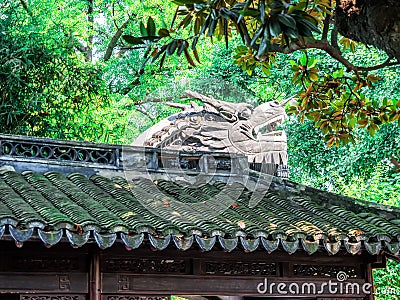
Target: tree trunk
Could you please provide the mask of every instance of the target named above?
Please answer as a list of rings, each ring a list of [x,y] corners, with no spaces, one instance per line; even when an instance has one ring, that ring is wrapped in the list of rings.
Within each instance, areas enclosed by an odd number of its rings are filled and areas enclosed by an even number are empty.
[[[86,61],[92,61],[93,57],[93,42],[94,36],[93,38],[94,22],[94,15],[93,17],[94,9],[94,0],[88,0],[88,15],[89,29],[90,33],[88,39],[86,55]]]
[[[335,20],[338,31],[344,36],[351,39],[365,44],[372,45],[386,52],[389,57],[395,57],[400,60],[400,0],[337,0],[335,16]]]

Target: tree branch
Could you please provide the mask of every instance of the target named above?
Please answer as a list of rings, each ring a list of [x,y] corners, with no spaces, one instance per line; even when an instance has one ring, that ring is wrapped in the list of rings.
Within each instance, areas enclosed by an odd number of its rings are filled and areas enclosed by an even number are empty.
[[[87,51],[90,49],[86,46],[85,46],[82,44],[76,39],[75,38],[75,43],[74,47],[79,51],[84,54],[85,54],[85,60],[87,57]]]
[[[391,156],[390,160],[393,165],[397,168],[397,172],[398,171],[400,170],[400,164],[397,159],[393,156]]]
[[[247,29],[244,19],[242,19],[238,25],[238,26],[242,25],[242,28],[245,42],[247,47],[250,47],[251,41],[252,40],[247,30]]]
[[[155,98],[148,98],[141,100],[135,101],[134,104],[137,105],[141,105],[147,103],[153,103],[164,102],[174,100],[178,98],[180,99],[184,99],[188,98],[188,96],[187,94],[183,94],[175,97]]]
[[[336,25],[336,21],[333,22],[334,26],[331,33],[331,45],[336,49],[339,51],[340,51],[340,48],[338,44],[338,30]]]
[[[390,62],[390,59],[383,63],[373,66],[369,67],[357,66],[352,63],[344,57],[340,51],[326,41],[319,40],[311,42],[307,41],[303,42],[298,41],[292,44],[288,47],[281,47],[276,45],[271,45],[270,51],[283,53],[288,54],[292,53],[298,50],[307,49],[319,49],[324,51],[333,58],[338,61],[346,67],[348,71],[354,71],[356,74],[361,71],[371,71],[380,69],[386,67],[390,66],[399,65],[400,61]]]
[[[323,29],[322,36],[321,40],[326,41],[327,41],[328,34],[329,30],[329,28],[331,17],[329,14],[327,14],[324,20],[323,25]]]
[[[93,41],[94,37],[93,38],[94,22],[94,14],[93,16],[94,10],[94,0],[88,0],[87,5],[88,5],[88,9],[87,16],[89,24],[89,29],[90,33],[88,39],[88,41],[86,49],[86,61],[92,61],[93,57],[93,53],[92,49],[93,45]]]
[[[386,67],[398,65],[400,64],[400,61],[395,61],[391,62],[391,60],[389,57],[384,63],[369,67],[358,67],[358,70],[361,71],[371,71],[380,69]]]
[[[136,110],[137,111],[148,117],[153,123],[154,119],[151,115],[150,117],[150,114],[143,110],[137,107],[135,108]]]
[[[124,30],[128,25],[131,21],[132,19],[130,16],[122,25],[121,27],[117,27],[117,30],[113,36],[111,40],[107,46],[107,48],[103,58],[104,61],[108,61],[111,57],[113,51],[117,44],[117,43],[121,36]]]
[[[31,13],[26,2],[24,1],[26,0],[20,0],[20,2],[25,11],[31,16]]]

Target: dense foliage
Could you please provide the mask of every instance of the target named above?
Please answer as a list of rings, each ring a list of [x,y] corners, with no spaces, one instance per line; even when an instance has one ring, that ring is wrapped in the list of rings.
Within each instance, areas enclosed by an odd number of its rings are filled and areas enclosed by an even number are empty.
[[[367,97],[366,90],[381,78],[372,72],[381,68],[398,65],[399,61],[391,61],[392,54],[383,62],[384,53],[377,51],[368,51],[375,57],[367,62],[351,60],[351,52],[355,51],[357,43],[338,34],[338,30],[345,35],[352,30],[340,31],[342,11],[349,1],[311,0],[284,1],[280,0],[250,0],[244,1],[222,0],[176,0],[171,2],[176,4],[176,11],[169,26],[157,27],[152,17],[140,23],[140,36],[124,35],[124,40],[137,47],[146,49],[144,64],[159,60],[162,67],[168,55],[184,56],[189,64],[194,67],[200,61],[197,44],[203,36],[225,40],[227,48],[230,39],[236,34],[242,38],[243,45],[236,48],[235,62],[250,74],[258,67],[268,76],[273,68],[278,53],[290,54],[300,50],[304,52],[298,60],[291,60],[292,82],[299,87],[296,93],[296,102],[292,102],[291,112],[297,114],[300,119],[309,118],[315,122],[315,126],[321,130],[328,145],[354,142],[354,128],[364,128],[373,135],[380,125],[396,121],[400,122],[400,99],[388,97],[372,98]],[[315,59],[313,49],[317,49],[335,60],[334,64],[327,64]],[[359,9],[358,15],[362,15],[367,8],[354,6],[353,10]],[[388,22],[387,27],[396,26]],[[398,15],[394,22],[398,22]]]
[[[38,20],[43,17],[42,13],[38,15],[27,16],[26,12],[17,4],[12,2],[2,4],[0,16],[2,20],[0,24],[0,97],[0,131],[5,133],[26,134],[64,138],[72,138],[88,136],[95,138],[98,131],[94,123],[96,122],[95,111],[108,103],[104,91],[104,83],[102,79],[102,70],[96,66],[81,61],[78,56],[68,44],[68,39],[64,36],[45,35],[42,31],[55,30],[56,24],[49,28],[48,24]],[[88,129],[88,123],[92,125]]]

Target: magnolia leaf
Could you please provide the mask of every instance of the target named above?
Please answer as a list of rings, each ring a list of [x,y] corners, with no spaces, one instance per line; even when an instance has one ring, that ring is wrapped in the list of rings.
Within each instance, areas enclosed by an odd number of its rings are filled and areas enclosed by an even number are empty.
[[[167,53],[165,52],[162,57],[160,61],[160,70],[162,68],[165,60],[166,56]]]
[[[289,15],[283,14],[279,14],[281,15],[277,15],[278,21],[285,26],[294,29],[296,29],[296,22],[294,18]]]
[[[177,48],[178,44],[178,42],[175,38],[171,43],[169,43],[166,49],[166,53],[169,57],[170,56],[174,53]]]
[[[144,24],[142,23],[144,22],[140,22],[139,26],[140,28],[140,32],[142,36],[147,36],[148,34],[147,30]]]
[[[144,44],[144,41],[140,38],[129,35],[123,35],[122,38],[128,43],[132,45],[137,45]]]
[[[156,53],[152,60],[152,62],[156,61],[160,55],[164,53],[165,52],[168,45],[163,45],[160,50]]]
[[[194,67],[195,67],[195,64],[189,53],[188,49],[186,49],[184,50],[184,54],[186,58],[186,59],[191,66]]]
[[[147,23],[147,34],[150,36],[154,36],[156,33],[156,26],[154,21],[151,16],[150,18],[149,16]]]
[[[271,35],[275,37],[278,37],[282,31],[281,27],[278,21],[275,19],[273,22],[272,19],[270,23],[269,24],[269,30]]]
[[[206,1],[198,0],[173,0],[172,2],[179,5],[187,5],[200,4],[205,2]]]
[[[184,41],[181,41],[181,43],[177,51],[177,55],[180,56],[182,55],[180,54],[182,54],[184,50],[188,48],[189,44],[186,40],[182,40]]]
[[[194,48],[193,50],[192,48],[193,54],[197,62],[200,63],[200,61],[198,53],[196,48]]]
[[[170,36],[170,34],[169,30],[165,28],[161,28],[158,32],[158,36],[162,38],[162,37],[166,37]]]

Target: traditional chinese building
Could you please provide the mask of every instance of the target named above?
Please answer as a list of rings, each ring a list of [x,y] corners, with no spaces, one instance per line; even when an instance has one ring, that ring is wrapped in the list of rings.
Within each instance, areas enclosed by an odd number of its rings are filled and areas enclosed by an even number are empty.
[[[162,147],[149,148],[73,142],[0,135],[0,299],[49,300],[91,300],[164,299],[171,295],[198,296],[215,299],[233,296],[237,299],[313,299],[317,300],[350,299],[372,299],[372,269],[384,267],[388,258],[399,260],[400,240],[400,209],[353,199],[304,186],[288,180],[283,147],[274,154],[253,153],[249,162],[249,155],[239,151],[209,151],[210,143],[204,151],[184,152]],[[200,144],[195,133],[181,132],[180,138],[187,147]],[[198,115],[190,113],[169,119],[172,123],[185,117],[196,124]],[[247,120],[244,109],[236,120]],[[156,138],[160,127],[149,135]],[[164,146],[177,145],[170,139]],[[209,118],[206,112],[199,110],[204,118]],[[230,118],[236,114],[232,108]],[[218,110],[212,116],[217,117]]]

